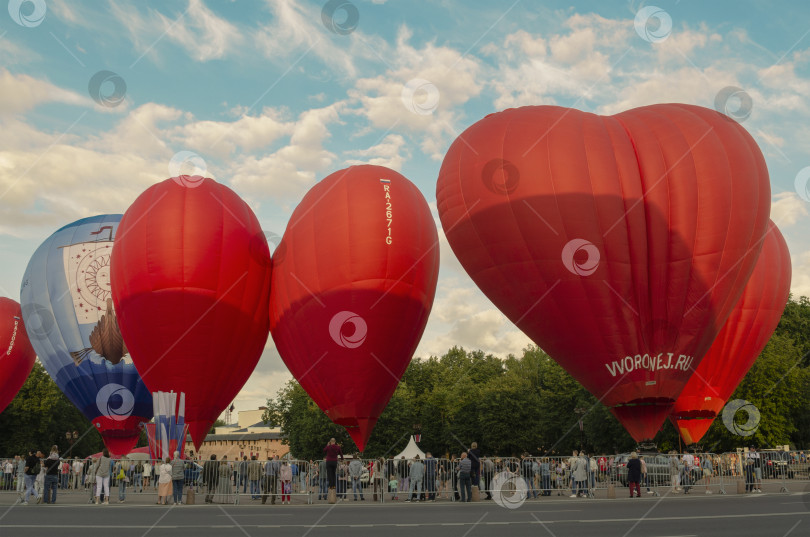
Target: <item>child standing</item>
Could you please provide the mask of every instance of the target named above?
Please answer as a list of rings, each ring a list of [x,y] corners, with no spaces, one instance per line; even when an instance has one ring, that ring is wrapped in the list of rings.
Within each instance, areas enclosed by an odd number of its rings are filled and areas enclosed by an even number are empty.
[[[291,496],[290,497],[291,489],[292,473],[292,469],[285,460],[280,471],[281,487],[282,492],[281,496],[282,504],[290,504]]]

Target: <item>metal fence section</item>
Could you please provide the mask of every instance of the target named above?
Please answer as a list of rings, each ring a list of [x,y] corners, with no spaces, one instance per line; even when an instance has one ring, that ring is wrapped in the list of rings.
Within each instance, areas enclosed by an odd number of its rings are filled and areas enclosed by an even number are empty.
[[[639,453],[647,470],[640,482],[640,495],[697,494],[760,494],[808,490],[810,486],[810,462],[804,451],[749,450],[742,449],[728,453]],[[329,501],[326,461],[282,460],[183,460],[183,480],[163,486],[166,503],[174,503],[176,486],[183,503],[247,504],[309,504]],[[517,500],[567,497],[609,498],[629,495],[627,464],[630,454],[596,456],[482,457],[468,477],[473,500],[487,500],[496,495],[516,495]],[[347,459],[339,462],[336,469],[336,493],[339,501],[391,502],[408,501],[459,501],[468,478],[459,474],[459,459],[434,458],[422,459]],[[85,494],[88,502],[96,501],[97,481],[102,481],[100,501],[125,502],[130,495],[150,495],[160,502],[161,474],[171,476],[171,465],[157,459],[113,459],[108,472],[99,472],[92,459],[68,459],[60,461],[56,476],[46,478],[44,467],[35,480],[35,489],[41,496],[46,486],[56,488],[57,493]],[[19,460],[1,459],[0,494],[25,494]],[[96,473],[109,473],[107,477],[97,479]]]

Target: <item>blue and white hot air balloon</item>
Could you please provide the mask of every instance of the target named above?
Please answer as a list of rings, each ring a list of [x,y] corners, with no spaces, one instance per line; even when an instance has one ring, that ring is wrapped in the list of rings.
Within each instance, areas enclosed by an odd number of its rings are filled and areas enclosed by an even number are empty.
[[[56,231],[35,252],[28,264],[21,287],[21,302],[23,319],[33,347],[49,374],[65,394],[97,428],[111,453],[119,456],[128,453],[137,443],[142,423],[150,420],[153,414],[152,398],[134,365],[127,357],[127,349],[120,332],[111,297],[110,258],[118,225],[122,215],[101,215],[76,221]]]

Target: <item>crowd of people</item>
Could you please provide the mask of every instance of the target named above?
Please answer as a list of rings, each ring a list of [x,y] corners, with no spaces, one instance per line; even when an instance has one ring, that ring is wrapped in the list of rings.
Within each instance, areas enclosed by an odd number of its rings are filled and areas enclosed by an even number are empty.
[[[374,500],[434,501],[444,498],[465,502],[472,501],[474,489],[487,499],[491,499],[495,480],[512,484],[519,479],[527,499],[549,496],[592,497],[596,488],[609,483],[627,485],[631,497],[641,497],[643,487],[649,495],[658,487],[668,487],[670,492],[689,494],[698,486],[707,495],[719,475],[744,478],[746,493],[762,493],[763,470],[770,468],[768,477],[775,477],[773,463],[802,464],[807,472],[805,452],[792,452],[765,459],[753,446],[744,453],[713,454],[639,453],[594,456],[575,450],[569,458],[557,455],[534,457],[529,454],[504,458],[484,456],[475,443],[462,453],[444,458],[434,458],[430,452],[410,459],[361,459],[359,454],[345,457],[340,446],[332,438],[324,449],[324,460],[297,461],[271,456],[261,462],[256,455],[229,460],[212,455],[205,462],[191,458],[181,459],[179,451],[162,461],[113,459],[105,449],[100,457],[70,460],[61,458],[55,445],[46,457],[40,450],[2,461],[2,489],[17,491],[24,505],[34,498],[37,503],[55,504],[58,490],[85,490],[94,504],[109,504],[111,487],[118,488],[118,502],[125,503],[128,488],[133,492],[155,491],[159,505],[182,505],[188,490],[204,495],[204,503],[234,503],[239,495],[252,501],[289,504],[295,494],[309,495],[323,502],[333,493],[335,499],[365,501],[368,494]]]

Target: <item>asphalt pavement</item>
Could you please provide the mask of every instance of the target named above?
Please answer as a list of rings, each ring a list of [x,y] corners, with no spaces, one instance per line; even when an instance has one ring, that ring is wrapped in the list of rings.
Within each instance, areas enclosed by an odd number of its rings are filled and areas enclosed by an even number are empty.
[[[810,535],[810,486],[804,490],[787,493],[669,496],[609,500],[555,497],[528,500],[515,509],[502,508],[492,501],[461,504],[452,502],[418,503],[393,502],[384,504],[344,501],[334,505],[263,505],[259,504],[160,506],[128,503],[104,505],[64,502],[53,505],[32,504],[28,505],[13,504],[0,507],[0,536],[74,536],[89,537],[114,535],[118,537],[169,536],[323,536],[409,535],[450,537],[499,536],[547,536],[556,537],[597,535],[606,537],[767,536],[785,537]]]

